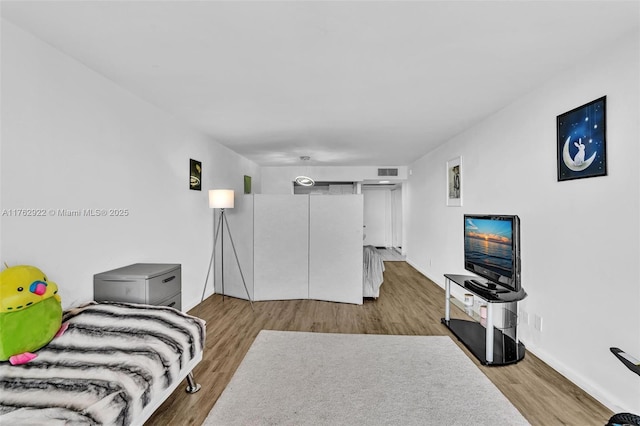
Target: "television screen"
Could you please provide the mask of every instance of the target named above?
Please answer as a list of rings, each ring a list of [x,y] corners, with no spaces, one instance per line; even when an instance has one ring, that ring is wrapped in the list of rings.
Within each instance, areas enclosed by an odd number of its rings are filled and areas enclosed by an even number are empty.
[[[520,261],[519,238],[519,217],[511,215],[464,215],[464,253],[465,269],[478,275],[494,283],[513,291],[520,291]]]

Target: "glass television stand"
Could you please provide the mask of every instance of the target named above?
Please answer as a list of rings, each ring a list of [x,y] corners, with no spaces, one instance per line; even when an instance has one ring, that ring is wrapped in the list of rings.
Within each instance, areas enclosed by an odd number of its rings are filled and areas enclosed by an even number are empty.
[[[526,293],[523,289],[518,292],[506,291],[489,293],[464,283],[470,280],[480,281],[477,276],[445,274],[445,316],[440,320],[473,354],[482,364],[496,366],[516,363],[523,359],[525,354],[525,347],[518,339],[517,327],[518,317],[517,302],[526,298]],[[452,282],[481,300],[486,306],[486,319],[454,319],[450,317],[451,309],[451,286]]]

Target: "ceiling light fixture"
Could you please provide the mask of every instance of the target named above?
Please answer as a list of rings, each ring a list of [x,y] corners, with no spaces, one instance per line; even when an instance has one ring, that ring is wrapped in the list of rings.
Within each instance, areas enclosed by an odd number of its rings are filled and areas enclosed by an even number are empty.
[[[309,186],[313,186],[315,185],[315,181],[310,177],[304,175],[300,175],[295,178],[295,182],[299,185],[309,187]],[[300,160],[303,161],[308,161],[310,160],[310,156],[300,156]]]

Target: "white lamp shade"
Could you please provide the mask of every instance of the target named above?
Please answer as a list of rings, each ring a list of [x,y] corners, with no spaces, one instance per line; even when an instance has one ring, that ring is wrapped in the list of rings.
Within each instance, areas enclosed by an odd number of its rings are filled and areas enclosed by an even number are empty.
[[[234,190],[226,189],[220,189],[216,190],[209,190],[209,208],[220,208],[222,209],[227,208],[234,208]]]

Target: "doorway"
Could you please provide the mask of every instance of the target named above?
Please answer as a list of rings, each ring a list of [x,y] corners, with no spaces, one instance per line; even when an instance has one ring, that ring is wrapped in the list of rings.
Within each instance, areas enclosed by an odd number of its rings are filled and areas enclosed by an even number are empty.
[[[385,248],[394,250],[401,255],[403,242],[402,227],[402,183],[392,185],[364,184],[362,190],[364,205],[364,213],[363,217],[364,223],[364,245],[372,245],[379,248]]]

